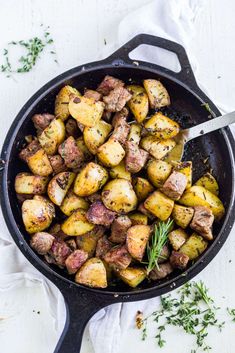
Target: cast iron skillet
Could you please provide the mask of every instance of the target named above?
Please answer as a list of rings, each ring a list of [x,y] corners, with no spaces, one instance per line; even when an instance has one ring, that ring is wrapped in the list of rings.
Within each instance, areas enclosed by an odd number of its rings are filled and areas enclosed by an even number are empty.
[[[79,353],[84,327],[91,316],[100,309],[114,303],[142,300],[161,295],[183,284],[200,272],[216,255],[228,236],[234,221],[234,150],[235,144],[231,133],[228,128],[197,139],[190,144],[185,152],[185,160],[192,160],[195,167],[194,174],[197,179],[209,167],[203,162],[208,157],[214,174],[219,181],[222,199],[226,208],[226,216],[214,229],[215,239],[207,250],[185,273],[175,272],[167,278],[159,282],[152,283],[144,282],[137,290],[131,290],[123,284],[103,290],[88,288],[77,284],[62,270],[49,266],[28,246],[29,237],[26,233],[22,223],[21,212],[16,200],[14,188],[14,180],[17,173],[26,168],[18,158],[18,154],[24,140],[24,136],[34,131],[31,120],[32,115],[36,113],[48,112],[53,113],[53,106],[55,97],[58,92],[65,84],[69,84],[79,89],[86,87],[95,88],[107,74],[120,78],[127,82],[131,78],[136,82],[149,78],[160,78],[170,93],[173,110],[180,112],[181,124],[185,127],[200,123],[208,119],[208,112],[202,105],[203,101],[209,104],[215,117],[221,114],[206,95],[199,88],[196,82],[184,48],[178,44],[164,39],[148,35],[142,34],[135,37],[105,60],[88,64],[74,68],[60,75],[41,88],[23,107],[15,119],[6,137],[2,151],[1,205],[6,223],[15,242],[27,259],[42,273],[57,286],[63,295],[66,303],[67,317],[64,330],[55,350],[58,353]],[[181,71],[176,73],[163,67],[145,62],[132,62],[129,57],[129,53],[141,44],[145,44],[166,49],[177,54],[181,67]]]

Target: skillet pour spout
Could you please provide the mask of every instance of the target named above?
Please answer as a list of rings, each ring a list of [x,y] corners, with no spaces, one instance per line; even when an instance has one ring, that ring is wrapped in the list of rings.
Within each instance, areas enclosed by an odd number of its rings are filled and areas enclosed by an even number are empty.
[[[183,284],[192,278],[208,265],[218,252],[228,237],[234,221],[234,167],[235,143],[229,128],[222,129],[188,143],[184,153],[184,160],[192,160],[197,167],[194,172],[195,178],[200,177],[209,167],[205,160],[209,161],[210,166],[221,187],[221,197],[226,209],[226,216],[214,228],[214,240],[202,256],[184,272],[174,272],[166,278],[157,282],[144,281],[137,289],[131,290],[122,283],[114,287],[110,286],[106,289],[97,289],[84,287],[73,282],[68,274],[61,269],[50,266],[44,262],[42,257],[38,256],[29,246],[29,236],[26,232],[21,217],[21,211],[16,201],[14,182],[16,174],[23,170],[22,162],[18,158],[18,154],[24,142],[24,136],[32,134],[33,128],[31,117],[38,112],[46,112],[53,113],[55,97],[61,88],[68,84],[75,87],[79,90],[83,87],[96,88],[105,75],[110,75],[121,79],[126,82],[140,83],[144,79],[152,78],[161,80],[171,94],[172,105],[170,113],[177,116],[183,129],[202,123],[208,119],[208,113],[203,104],[209,104],[213,117],[221,115],[219,111],[213,103],[200,89],[197,84],[184,48],[178,44],[162,38],[144,34],[139,34],[106,59],[74,68],[58,76],[44,86],[28,100],[14,120],[5,140],[2,150],[0,167],[1,175],[1,204],[4,217],[9,230],[16,244],[30,263],[55,284],[64,296],[66,308],[66,321],[64,330],[54,352],[59,353],[78,353],[80,349],[83,331],[87,322],[99,309],[117,302],[125,302],[148,299],[168,292]],[[167,50],[176,54],[182,70],[177,73],[156,64],[138,61],[138,65],[129,58],[129,53],[142,44],[153,46]]]

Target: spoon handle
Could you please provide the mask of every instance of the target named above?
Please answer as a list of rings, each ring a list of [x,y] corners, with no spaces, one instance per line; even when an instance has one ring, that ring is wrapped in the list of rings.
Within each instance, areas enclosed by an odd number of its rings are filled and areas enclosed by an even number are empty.
[[[183,132],[186,139],[188,141],[200,136],[227,126],[233,123],[235,123],[235,112],[231,112],[222,116],[212,119],[209,120],[193,127],[182,131]]]

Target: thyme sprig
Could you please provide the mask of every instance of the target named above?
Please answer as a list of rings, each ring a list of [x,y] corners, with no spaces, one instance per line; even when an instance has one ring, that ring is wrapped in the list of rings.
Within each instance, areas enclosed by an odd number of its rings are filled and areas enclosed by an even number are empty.
[[[155,224],[155,228],[154,232],[147,245],[147,254],[148,262],[143,262],[148,265],[147,266],[147,274],[148,274],[152,271],[155,266],[159,269],[158,262],[158,261],[161,257],[161,253],[163,248],[166,244],[168,240],[168,235],[171,229],[173,224],[173,220],[168,219],[168,221],[166,222],[159,222],[156,226]]]
[[[158,325],[155,337],[159,347],[163,347],[166,342],[163,338],[163,334],[166,330],[168,326],[175,326],[181,328],[187,333],[195,336],[196,340],[196,348],[191,350],[191,353],[196,353],[199,349],[204,352],[208,352],[212,348],[205,342],[208,335],[208,328],[212,326],[218,328],[220,332],[224,326],[224,322],[219,322],[217,318],[217,313],[220,308],[216,307],[213,300],[209,295],[208,290],[202,281],[199,282],[191,282],[186,284],[178,290],[178,294],[175,298],[170,294],[165,296],[161,296],[161,308],[148,316],[142,319],[142,325],[138,325],[142,330],[142,340],[146,340],[149,320],[151,319]],[[235,309],[234,312],[231,315],[235,315]]]

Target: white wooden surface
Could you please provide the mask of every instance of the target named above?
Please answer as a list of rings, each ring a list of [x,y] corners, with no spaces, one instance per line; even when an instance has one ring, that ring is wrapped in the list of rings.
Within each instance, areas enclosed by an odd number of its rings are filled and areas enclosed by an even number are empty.
[[[31,73],[15,77],[15,81],[0,75],[0,144],[2,144],[5,135],[16,114],[28,98],[45,83],[58,74],[79,64],[96,60],[102,56],[103,50],[110,51],[117,46],[117,30],[119,21],[127,14],[134,9],[149,2],[148,0],[69,0],[20,0],[10,0],[6,1],[0,0],[0,51],[4,48],[7,42],[13,40],[18,40],[39,34],[41,24],[50,25],[50,31],[55,41],[55,46],[58,57],[59,65],[54,64],[52,56],[44,55],[37,66]],[[199,64],[198,74],[203,85],[216,102],[220,102],[231,109],[235,108],[234,94],[235,90],[235,37],[235,24],[234,20],[235,2],[230,0],[206,0],[204,4],[204,11],[196,18],[197,34],[192,44],[192,51]],[[234,257],[235,253],[233,231],[224,247],[214,260],[198,277],[204,280],[210,288],[214,296],[223,307],[235,306],[235,285],[233,280],[235,275]],[[133,321],[133,329],[123,334],[120,353],[132,352],[139,353],[143,351],[153,352],[157,349],[153,338],[144,342],[140,341],[139,334],[134,328]],[[227,323],[225,331],[220,335],[213,331],[211,338],[214,353],[234,353],[235,349],[234,332],[235,326]],[[190,351],[191,338],[172,330],[167,336],[168,345],[160,352],[167,353],[173,352],[180,353],[185,353]],[[85,334],[82,353],[92,353],[92,348],[87,334]],[[17,347],[15,351],[5,351],[0,353],[18,353]],[[104,38],[111,49],[105,48]],[[30,351],[24,353],[35,353]]]

